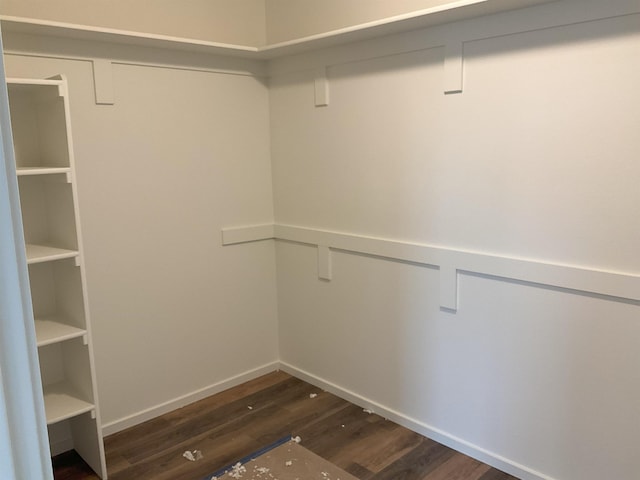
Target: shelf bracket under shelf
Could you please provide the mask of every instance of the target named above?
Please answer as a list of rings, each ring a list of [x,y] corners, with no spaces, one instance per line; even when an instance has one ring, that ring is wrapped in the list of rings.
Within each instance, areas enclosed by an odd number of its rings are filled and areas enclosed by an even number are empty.
[[[318,245],[317,249],[318,257],[318,275],[319,279],[327,281],[332,281],[332,257],[330,247],[326,245]]]
[[[323,67],[316,69],[314,79],[315,107],[324,107],[329,105],[329,84],[327,76],[327,67]]]
[[[95,102],[99,105],[114,105],[115,103],[112,62],[110,60],[96,59],[92,60],[95,97]]]
[[[44,172],[42,176],[44,177],[46,182],[50,183],[65,184],[69,184],[73,183],[73,175],[70,169],[66,169],[66,171],[61,171],[65,169],[60,167],[59,171],[53,171],[59,169],[52,169],[48,172]]]
[[[440,284],[440,310],[451,313],[456,313],[458,309],[458,269],[452,264],[446,263],[439,266]]]
[[[444,47],[444,91],[445,95],[462,93],[463,89],[463,65],[464,61],[463,48],[463,42],[459,40],[449,40]]]

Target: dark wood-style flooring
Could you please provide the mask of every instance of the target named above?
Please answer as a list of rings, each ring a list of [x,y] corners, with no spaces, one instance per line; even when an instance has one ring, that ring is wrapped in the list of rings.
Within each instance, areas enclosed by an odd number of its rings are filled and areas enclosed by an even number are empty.
[[[105,443],[109,480],[200,480],[217,470],[289,434],[301,436],[304,447],[327,459],[362,480],[509,480],[515,478],[373,414],[364,413],[363,409],[283,372],[275,372],[108,437]],[[54,458],[55,480],[98,479],[76,455],[72,453]],[[182,457],[185,450],[200,450],[205,458],[194,463]],[[309,398],[315,392],[317,397]]]

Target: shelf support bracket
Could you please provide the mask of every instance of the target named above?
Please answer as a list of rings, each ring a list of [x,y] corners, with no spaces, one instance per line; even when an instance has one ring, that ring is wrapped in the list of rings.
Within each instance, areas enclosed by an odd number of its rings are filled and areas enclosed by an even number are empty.
[[[450,313],[456,313],[458,308],[458,271],[456,266],[444,264],[439,266],[440,284],[440,309]]]
[[[317,69],[316,69],[314,77],[315,101],[315,106],[320,107],[329,106],[329,84],[327,76],[327,67],[322,67]]]
[[[450,94],[457,94],[463,92],[463,65],[464,61],[463,48],[463,42],[458,40],[454,41],[448,41],[444,48],[444,91],[445,95]]]
[[[58,96],[61,97],[68,97],[68,90],[67,85],[66,78],[63,74],[59,74],[51,77],[48,77],[48,79],[53,80],[62,80],[62,82],[58,84]]]
[[[323,245],[318,245],[317,249],[318,255],[318,277],[323,280],[330,281],[332,280],[332,257],[330,247]]]
[[[114,94],[112,62],[108,60],[98,59],[92,59],[93,69],[94,84],[95,96],[95,102],[99,105],[111,105],[115,104]]]

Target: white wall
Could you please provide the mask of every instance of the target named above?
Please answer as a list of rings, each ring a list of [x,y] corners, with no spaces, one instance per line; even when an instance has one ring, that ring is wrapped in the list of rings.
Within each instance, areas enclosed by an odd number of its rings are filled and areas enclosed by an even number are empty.
[[[640,225],[637,220],[640,137],[639,96],[635,86],[640,84],[640,19],[637,2],[564,2],[273,62],[270,94],[273,174],[276,223],[511,257],[529,259],[535,264],[574,265],[592,271],[624,272],[630,281],[640,276]],[[637,472],[640,390],[640,313],[637,292],[631,300],[542,285],[527,279],[516,280],[459,272],[457,313],[441,310],[440,269],[337,250],[332,251],[332,281],[318,280],[318,254],[314,246],[278,241],[277,254],[281,360],[293,371],[341,392],[405,424],[527,478],[552,478],[562,480],[636,479]],[[445,95],[444,45],[452,39],[464,42],[464,86],[462,94]],[[314,79],[318,68],[328,67],[329,106],[314,107]],[[320,232],[312,244],[329,238]]]
[[[99,27],[126,30],[243,45],[262,45],[265,41],[265,11],[264,0],[75,0],[3,0],[0,9],[1,14]]]
[[[12,55],[5,57],[10,76],[68,75],[100,400],[107,432],[156,413],[185,396],[201,394],[280,359],[287,369],[342,393],[424,433],[527,478],[634,480],[637,472],[640,391],[638,294],[616,295],[616,272],[631,286],[640,274],[640,264],[635,248],[640,239],[635,207],[640,202],[638,152],[639,14],[636,0],[568,0],[545,6],[273,61],[269,90],[256,76],[215,74],[211,69],[233,70],[233,60],[212,59],[194,70],[183,54],[173,59],[181,68],[141,66],[123,60],[113,66],[116,105],[95,106],[91,62]],[[463,271],[458,274],[457,312],[442,310],[442,269],[415,264],[410,254],[403,262],[333,249],[331,281],[318,280],[318,253],[313,246],[281,241],[220,247],[221,228],[271,223],[275,222],[320,230],[307,244],[322,243],[324,230],[496,255],[484,259],[492,265],[513,256],[578,279],[606,270],[591,293],[543,284],[523,274],[518,280]],[[443,91],[457,72],[456,56],[444,69],[444,55],[464,44],[464,93],[444,96]],[[329,83],[329,107],[314,108],[314,77],[326,67]],[[69,41],[61,57],[73,57]]]
[[[273,221],[270,168],[267,88],[261,78],[204,71],[117,64],[112,68],[116,105],[95,105],[90,61],[51,59],[8,54],[5,59],[9,76],[47,77],[59,73],[68,75],[79,197],[101,413],[107,432],[156,413],[165,401],[174,407],[179,398],[215,392],[219,384],[277,361],[277,335],[274,246],[269,243],[252,244],[240,249],[222,249],[219,229],[232,223],[269,223]]]

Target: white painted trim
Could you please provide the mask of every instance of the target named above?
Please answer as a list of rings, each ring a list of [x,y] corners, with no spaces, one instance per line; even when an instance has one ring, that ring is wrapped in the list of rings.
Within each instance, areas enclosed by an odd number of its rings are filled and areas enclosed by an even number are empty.
[[[94,85],[95,95],[95,102],[99,105],[113,105],[115,102],[113,79],[113,69],[112,62],[108,60],[98,59],[94,59],[92,62]]]
[[[197,39],[86,25],[32,18],[4,15],[0,15],[0,19],[6,31],[71,38],[82,40],[121,43],[146,47],[205,52],[213,54],[267,59],[358,40],[451,22],[518,8],[550,2],[551,0],[453,0],[444,4],[367,22],[309,36],[261,46],[231,44]]]
[[[50,42],[43,42],[47,37],[26,36],[19,34],[7,34],[7,45],[4,51],[5,55],[63,60],[92,62],[95,58],[100,57],[111,61],[112,65],[120,65],[153,68],[158,68],[239,76],[266,77],[266,69],[263,61],[230,57],[221,57],[211,56],[190,52],[177,52],[170,50],[155,50],[131,47],[117,44],[104,44],[85,42],[80,43],[70,39],[57,38]]]
[[[468,251],[439,246],[405,242],[387,239],[283,225],[275,225],[275,239],[287,240],[315,245],[326,245],[334,249],[349,251],[396,260],[435,266],[447,265],[459,271],[486,275],[585,292],[640,301],[640,273],[604,270],[595,267],[560,264],[538,259],[520,258],[474,251]]]
[[[458,271],[455,266],[449,265],[440,265],[439,271],[440,283],[440,308],[446,311],[456,312],[458,308]]]
[[[329,84],[327,76],[327,69],[325,66],[320,68],[316,69],[314,81],[314,90],[315,106],[319,107],[329,106]]]
[[[268,65],[269,77],[284,75],[295,72],[313,70],[320,67],[329,67],[390,56],[423,51],[435,48],[450,48],[456,43],[461,44],[463,48],[466,43],[500,37],[594,22],[636,15],[640,13],[640,6],[636,0],[617,0],[613,2],[603,2],[596,0],[584,0],[584,2],[571,2],[557,1],[528,8],[526,12],[517,10],[497,13],[479,18],[473,18],[448,24],[416,29],[382,37],[378,37],[298,55],[292,55],[272,58]]]
[[[441,271],[441,308],[453,311],[457,310],[457,278],[460,273],[477,274],[524,282],[539,286],[546,286],[640,302],[640,273],[608,270],[592,266],[563,264],[538,259],[513,257],[476,251],[461,250],[448,247],[406,242],[288,225],[272,225],[272,232],[268,225],[223,229],[223,245],[270,239],[284,240],[372,256],[436,267]]]
[[[226,246],[231,245],[265,240],[275,238],[275,224],[265,224],[263,225],[259,225],[240,227],[228,227],[222,229],[222,245]]]
[[[332,259],[331,250],[328,246],[322,245],[318,245],[317,249],[318,251],[318,278],[329,281],[332,279]]]
[[[213,53],[224,53],[228,55],[244,55],[258,53],[258,47],[231,44],[166,35],[138,32],[126,30],[92,26],[32,18],[4,15],[0,15],[0,19],[6,31],[18,31],[22,33],[48,35],[85,40],[120,43],[149,47],[171,48],[181,50],[202,50]]]
[[[264,224],[262,225],[258,225],[242,227],[226,228],[222,230],[222,245],[230,245],[265,240],[274,238],[274,224]]]
[[[363,408],[368,409],[381,416],[411,430],[469,456],[523,480],[554,480],[553,478],[462,439],[442,430],[436,428],[402,413],[386,407],[363,396],[285,362],[280,361],[280,369],[285,372],[320,388]]]
[[[445,46],[444,51],[444,93],[447,94],[462,93],[463,89],[463,65],[464,61],[463,52],[463,41],[448,41]]]
[[[65,82],[58,78],[37,79],[21,78],[7,77],[6,82],[11,84],[32,85],[54,86],[58,87],[58,95],[61,97],[68,97],[68,92],[65,86]]]
[[[15,55],[29,57],[92,62],[97,59],[110,61],[114,65],[138,66],[152,68],[163,68],[202,72],[245,76],[262,77],[266,75],[265,62],[261,60],[230,56],[223,56],[195,51],[183,51],[170,49],[148,48],[137,45],[129,45],[121,43],[108,43],[89,40],[81,41],[72,38],[50,37],[43,35],[31,35],[15,32],[5,32],[4,55]]]
[[[279,369],[279,361],[274,361],[264,365],[211,385],[157,405],[105,424],[101,427],[105,436],[109,435],[139,424],[190,404],[254,379]]]
[[[264,77],[281,75],[297,71],[326,69],[332,66],[443,47],[445,92],[458,93],[462,91],[464,55],[458,53],[466,43],[492,38],[640,14],[640,6],[636,0],[565,2],[542,0],[516,2],[491,0],[485,4],[475,1],[452,2],[443,12],[411,12],[408,19],[396,18],[383,20],[381,26],[359,25],[352,33],[337,31],[323,34],[280,44],[254,48],[172,37],[114,30],[67,24],[0,15],[3,24],[11,27],[11,31],[5,32],[5,55],[15,55],[83,61],[92,61],[97,58],[108,59],[112,64],[156,68],[165,68],[225,74]],[[446,25],[434,20],[440,15],[451,16]],[[470,14],[477,9],[484,9],[483,16]],[[42,41],[46,36],[56,36],[55,41]]]
[[[394,16],[357,25],[342,28],[327,32],[265,46],[260,49],[261,52],[277,52],[298,53],[299,49],[306,44],[321,43],[327,44],[327,41],[335,38],[351,36],[353,42],[353,35],[367,30],[372,31],[381,27],[389,27],[394,24],[398,25],[409,20],[423,19],[420,25],[412,24],[411,28],[422,28],[441,23],[448,23],[452,21],[469,18],[465,16],[451,15],[454,11],[470,7],[489,2],[487,0],[461,0],[450,2],[446,4]],[[442,20],[434,22],[426,21],[427,19],[436,17],[439,13]],[[383,31],[378,34],[386,35],[397,32],[397,29]],[[445,12],[449,14],[446,18],[441,15]],[[526,2],[530,3],[544,3],[544,0],[538,2]],[[298,49],[291,48],[298,47]]]

